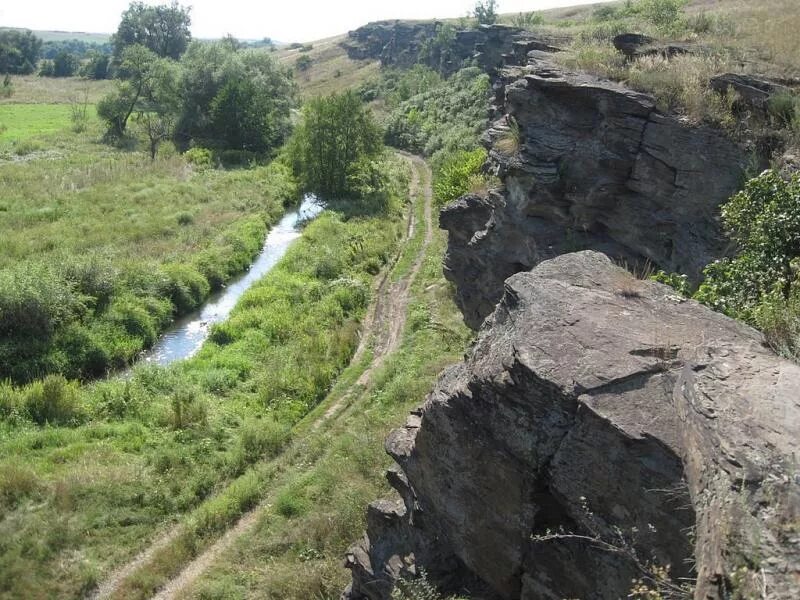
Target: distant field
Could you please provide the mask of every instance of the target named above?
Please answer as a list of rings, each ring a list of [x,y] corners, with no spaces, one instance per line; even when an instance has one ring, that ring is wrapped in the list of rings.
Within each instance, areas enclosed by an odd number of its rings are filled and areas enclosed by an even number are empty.
[[[66,78],[47,78],[30,75],[28,76],[16,76],[11,78],[14,89],[13,95],[9,98],[0,99],[0,106],[7,104],[34,104],[38,103],[51,104],[68,104],[74,101],[82,101],[87,98],[90,103],[96,103],[113,88],[115,82],[108,80],[96,81],[76,77]]]
[[[70,127],[70,106],[63,104],[5,104],[0,106],[0,148],[8,142],[15,142],[27,139],[34,136],[59,132]],[[86,113],[95,117],[94,106],[89,106]]]
[[[111,34],[99,33],[77,32],[35,30],[32,32],[46,42],[53,41],[77,40],[89,43],[105,44],[109,42],[111,38]]]

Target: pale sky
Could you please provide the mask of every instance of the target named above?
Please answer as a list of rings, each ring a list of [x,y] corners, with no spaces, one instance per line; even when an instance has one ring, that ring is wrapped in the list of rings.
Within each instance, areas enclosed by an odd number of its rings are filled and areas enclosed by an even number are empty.
[[[180,4],[192,6],[192,33],[195,38],[217,38],[229,33],[241,39],[258,39],[268,37],[285,42],[305,42],[344,33],[370,21],[394,18],[411,18],[456,17],[465,15],[475,4],[474,0],[260,0],[185,0]],[[41,30],[80,31],[98,33],[111,33],[115,31],[121,14],[129,4],[128,0],[0,0],[0,26],[22,27]],[[595,3],[602,0],[499,0],[500,12],[525,12],[560,6]],[[147,0],[146,4],[165,4],[168,0]]]

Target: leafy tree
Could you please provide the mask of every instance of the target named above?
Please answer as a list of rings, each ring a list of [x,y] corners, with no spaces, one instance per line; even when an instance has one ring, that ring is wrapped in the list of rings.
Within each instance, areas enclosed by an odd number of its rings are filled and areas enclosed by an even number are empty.
[[[117,31],[112,39],[114,46],[114,57],[119,62],[126,48],[137,45],[141,45],[149,49],[160,57],[177,59],[187,50],[191,37],[189,28],[191,23],[190,8],[181,6],[174,1],[168,5],[149,6],[141,2],[132,2],[123,15]]]
[[[0,73],[21,75],[33,73],[40,55],[42,41],[29,30],[17,30],[8,29],[0,31]]]
[[[498,18],[497,10],[498,6],[496,0],[478,0],[475,5],[473,13],[479,23],[488,25],[496,23]]]
[[[146,104],[152,104],[157,102],[161,94],[159,86],[164,80],[164,73],[169,70],[168,63],[143,46],[136,45],[125,49],[122,55],[120,69],[125,78],[119,84],[116,90],[101,100],[97,107],[98,114],[107,124],[109,138],[120,140],[125,135],[128,122],[132,114]]]
[[[89,79],[102,80],[110,78],[110,55],[94,50],[88,54],[88,59],[81,69],[81,75]]]
[[[301,123],[297,128],[290,144],[290,152],[296,171],[307,190],[328,199],[340,199],[354,193],[353,182],[362,179],[357,174],[360,167],[368,160],[377,156],[382,150],[381,136],[371,114],[364,106],[356,93],[348,91],[344,93],[310,100],[304,108]]]
[[[180,119],[177,125],[177,137],[182,146],[188,146],[190,139],[206,148],[244,150],[254,152],[266,152],[281,145],[290,131],[290,114],[295,101],[295,87],[288,70],[282,67],[266,53],[249,50],[236,51],[231,44],[224,41],[212,44],[192,43],[181,62],[183,68],[179,86],[182,102]]]
[[[57,54],[52,60],[43,61],[38,75],[48,77],[69,77],[75,74],[79,67],[79,61],[75,56],[67,52],[63,51]]]

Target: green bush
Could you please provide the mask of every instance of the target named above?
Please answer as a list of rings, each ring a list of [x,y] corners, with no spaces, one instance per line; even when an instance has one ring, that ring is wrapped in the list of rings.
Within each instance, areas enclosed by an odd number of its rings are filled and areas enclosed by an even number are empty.
[[[437,169],[434,179],[434,195],[436,203],[440,205],[446,204],[469,192],[474,186],[476,178],[480,178],[480,171],[487,158],[487,152],[480,148],[469,152],[465,151],[458,152],[445,158],[441,166]]]
[[[174,391],[170,399],[171,412],[170,417],[171,425],[173,429],[180,430],[196,425],[205,425],[207,421],[207,405],[201,397],[196,389],[190,386],[182,386]]]
[[[199,307],[208,296],[211,290],[208,280],[194,268],[186,265],[172,264],[163,267],[163,271],[167,277],[168,285],[166,292],[168,297],[174,306],[176,314],[185,314]]]
[[[661,28],[667,28],[675,25],[679,20],[682,14],[683,9],[689,0],[639,0],[636,4],[636,11],[653,24]]]
[[[68,382],[65,378],[59,375],[49,375],[43,380],[35,382],[25,388],[25,406],[31,420],[39,425],[74,425],[79,423],[83,415],[79,402],[79,390],[76,384]]]
[[[194,147],[186,151],[184,155],[187,161],[191,164],[199,168],[210,168],[212,165],[212,160],[213,154],[211,150],[199,147]]]
[[[796,356],[799,349],[797,333],[800,328],[800,175],[796,174],[787,180],[774,171],[766,171],[759,176],[748,181],[743,191],[735,195],[722,209],[723,220],[732,239],[737,243],[738,253],[735,257],[722,259],[711,264],[704,271],[705,278],[694,297],[715,309],[759,327],[765,331],[771,344],[782,353]]]

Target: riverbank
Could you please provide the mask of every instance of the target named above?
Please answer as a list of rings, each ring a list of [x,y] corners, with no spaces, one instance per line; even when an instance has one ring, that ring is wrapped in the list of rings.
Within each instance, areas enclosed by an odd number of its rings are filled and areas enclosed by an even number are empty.
[[[278,163],[237,170],[212,169],[165,150],[154,162],[143,154],[99,145],[99,124],[93,122],[86,132],[32,133],[7,148],[0,139],[0,332],[0,378],[23,383],[57,372],[70,379],[90,380],[127,366],[143,349],[150,347],[175,318],[191,312],[249,266],[261,249],[268,229],[300,197],[288,167]],[[2,159],[5,150],[23,161]]]
[[[25,419],[5,418],[0,425],[0,475],[4,492],[0,509],[0,590],[14,598],[75,597],[91,591],[105,574],[128,559],[172,523],[198,509],[204,531],[217,531],[257,498],[263,484],[252,468],[265,458],[279,454],[292,435],[292,426],[325,395],[357,345],[358,326],[369,300],[372,279],[391,256],[404,227],[401,206],[402,168],[395,164],[395,188],[388,212],[364,214],[357,205],[332,207],[312,223],[275,268],[244,295],[228,321],[212,330],[210,340],[195,357],[166,368],[140,366],[129,381],[105,381],[82,389],[63,383],[52,383],[43,396],[75,412],[72,426],[37,427]],[[240,482],[226,495],[219,496],[234,481]],[[191,546],[181,551],[192,555]]]

